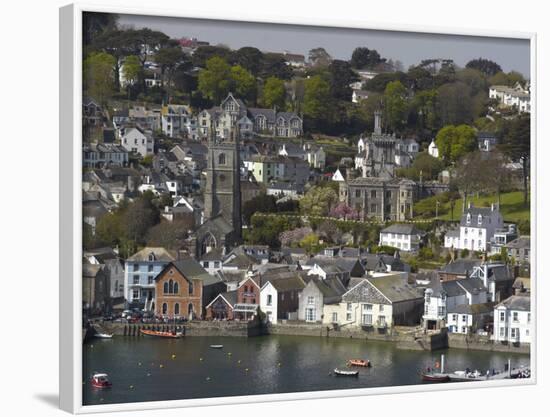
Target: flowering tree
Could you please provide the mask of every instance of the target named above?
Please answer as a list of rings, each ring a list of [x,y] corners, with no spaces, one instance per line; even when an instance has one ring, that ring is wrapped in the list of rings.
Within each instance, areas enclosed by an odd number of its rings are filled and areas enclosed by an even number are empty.
[[[301,227],[296,229],[288,230],[283,232],[278,236],[282,246],[290,246],[298,244],[301,241],[307,236],[313,233],[312,229],[309,227]]]
[[[331,217],[335,217],[340,219],[349,220],[360,220],[360,215],[358,211],[350,207],[345,203],[342,202],[332,209],[329,214]]]

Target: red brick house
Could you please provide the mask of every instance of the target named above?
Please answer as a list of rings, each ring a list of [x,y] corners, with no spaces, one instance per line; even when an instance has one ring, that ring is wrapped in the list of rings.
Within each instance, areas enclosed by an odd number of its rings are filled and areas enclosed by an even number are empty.
[[[155,314],[162,317],[173,318],[201,319],[203,316],[203,293],[204,287],[208,285],[212,277],[202,268],[198,262],[191,258],[187,258],[168,263],[155,279]]]
[[[236,290],[222,293],[217,296],[206,308],[206,319],[224,319],[233,320],[231,319],[247,320],[252,319],[256,314],[260,301],[260,286],[251,278],[246,278],[239,283],[239,285]]]

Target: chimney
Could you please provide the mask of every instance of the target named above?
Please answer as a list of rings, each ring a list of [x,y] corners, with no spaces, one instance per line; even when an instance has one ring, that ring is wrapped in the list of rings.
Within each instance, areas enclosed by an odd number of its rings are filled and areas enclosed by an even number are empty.
[[[473,207],[471,200],[470,202],[469,200],[467,208],[470,209]]]

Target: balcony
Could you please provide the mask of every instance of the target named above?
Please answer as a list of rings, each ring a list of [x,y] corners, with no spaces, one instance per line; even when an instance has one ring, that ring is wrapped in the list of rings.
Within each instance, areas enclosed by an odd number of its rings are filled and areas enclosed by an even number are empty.
[[[235,312],[256,313],[258,306],[258,304],[235,304],[234,309]]]

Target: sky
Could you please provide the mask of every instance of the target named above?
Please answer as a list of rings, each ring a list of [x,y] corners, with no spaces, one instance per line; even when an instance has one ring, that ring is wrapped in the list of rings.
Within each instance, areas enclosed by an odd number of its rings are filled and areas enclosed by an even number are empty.
[[[242,22],[131,15],[121,15],[119,22],[122,25],[131,25],[137,28],[146,27],[163,32],[172,38],[193,37],[215,44],[224,44],[235,50],[246,45],[255,47],[265,52],[287,52],[307,55],[309,50],[318,47],[324,47],[333,58],[349,60],[354,49],[359,46],[375,49],[385,58],[402,61],[405,68],[418,63],[423,59],[437,58],[452,59],[458,66],[464,66],[469,60],[481,57],[497,62],[505,72],[518,71],[528,78],[530,74],[530,51],[529,40],[519,39],[430,34],[406,32],[354,29]]]

